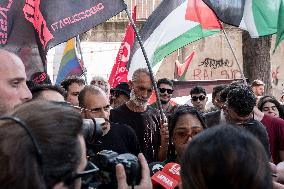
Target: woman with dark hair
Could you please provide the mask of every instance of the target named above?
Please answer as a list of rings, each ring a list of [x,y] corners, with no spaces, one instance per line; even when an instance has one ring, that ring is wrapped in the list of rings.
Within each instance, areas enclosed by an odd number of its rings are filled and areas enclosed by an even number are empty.
[[[174,162],[179,163],[187,145],[191,140],[192,138],[193,137],[205,129],[206,127],[204,119],[200,111],[193,107],[188,105],[182,105],[177,107],[171,116],[169,120],[169,141],[168,154],[167,161],[170,162]]]
[[[8,116],[0,117],[0,165],[1,169],[0,180],[0,187],[7,189],[30,189],[34,188],[39,189],[80,188],[80,179],[72,179],[74,175],[84,170],[86,165],[86,160],[85,145],[82,133],[82,119],[79,112],[70,107],[46,101],[32,101],[18,107]]]
[[[284,119],[284,111],[281,105],[277,99],[276,99],[272,96],[267,95],[260,98],[258,104],[258,109],[263,112],[263,113],[268,114],[275,117],[280,117],[278,118]]]
[[[181,177],[183,189],[262,189],[272,189],[272,175],[264,148],[257,138],[247,131],[236,126],[226,125],[218,126],[208,129],[194,138],[188,146],[184,154],[181,166]]]

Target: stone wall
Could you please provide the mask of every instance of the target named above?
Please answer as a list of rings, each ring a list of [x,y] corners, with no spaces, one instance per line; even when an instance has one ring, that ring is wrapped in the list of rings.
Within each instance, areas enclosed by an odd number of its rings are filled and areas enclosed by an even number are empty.
[[[203,80],[226,79],[235,79],[241,77],[239,69],[235,59],[223,33],[221,32],[214,35],[203,39],[193,43],[185,47],[178,52],[173,53],[173,54],[164,60],[165,66],[161,67],[157,74],[157,78],[161,78],[165,75],[170,78],[174,80],[175,71],[175,60],[184,61],[186,57],[194,51],[195,53],[188,70],[186,76],[185,80]],[[242,44],[241,31],[235,28],[227,27],[224,29],[228,31],[228,37],[233,47],[240,65],[242,68]]]

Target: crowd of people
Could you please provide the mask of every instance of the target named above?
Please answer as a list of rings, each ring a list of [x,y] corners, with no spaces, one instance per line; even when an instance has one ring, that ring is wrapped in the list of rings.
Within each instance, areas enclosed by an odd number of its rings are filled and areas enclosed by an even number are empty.
[[[107,81],[101,77],[94,77],[88,86],[82,78],[75,76],[67,77],[59,86],[53,85],[46,73],[36,73],[27,79],[24,65],[19,57],[8,51],[0,49],[0,165],[2,172],[0,176],[0,188],[26,189],[30,188],[49,189],[80,189],[86,175],[91,175],[98,170],[90,161],[90,157],[104,150],[110,150],[120,154],[131,153],[138,157],[141,167],[141,180],[134,186],[129,184],[129,177],[124,165],[116,164],[116,180],[114,185],[97,185],[96,188],[113,188],[126,189],[130,188],[147,189],[158,187],[152,184],[149,166],[155,162],[179,164],[181,169],[176,174],[180,175],[180,179],[174,187],[186,189],[214,189],[218,188],[253,189],[284,189],[284,177],[284,115],[282,102],[272,96],[264,94],[264,83],[256,79],[250,86],[240,81],[233,82],[229,85],[220,85],[213,88],[211,108],[206,106],[208,99],[206,90],[200,86],[196,86],[190,89],[191,105],[185,104],[181,105],[173,104],[171,100],[174,90],[174,84],[169,78],[160,78],[157,82],[162,110],[166,119],[162,119],[157,102],[151,105],[147,104],[153,92],[153,83],[148,70],[143,68],[136,70],[128,83],[123,82],[111,89]],[[105,121],[101,124],[102,136],[90,141],[84,139],[84,120],[101,118]],[[98,182],[94,176],[92,182]]]

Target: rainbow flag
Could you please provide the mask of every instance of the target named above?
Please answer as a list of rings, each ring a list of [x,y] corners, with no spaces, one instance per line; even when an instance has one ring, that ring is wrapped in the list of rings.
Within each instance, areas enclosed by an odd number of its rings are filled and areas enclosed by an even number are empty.
[[[83,70],[81,66],[80,62],[77,57],[75,43],[75,38],[73,38],[67,41],[61,61],[57,77],[56,82],[57,85],[60,85],[63,80],[67,77],[73,75],[81,76],[83,74]]]

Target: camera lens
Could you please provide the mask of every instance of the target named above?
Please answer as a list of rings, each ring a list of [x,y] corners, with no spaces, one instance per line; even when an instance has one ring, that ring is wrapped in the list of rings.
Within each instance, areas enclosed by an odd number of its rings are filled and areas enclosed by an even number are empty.
[[[83,119],[83,134],[86,142],[88,142],[90,144],[95,144],[101,138],[102,134],[102,125],[104,125],[106,121],[105,120],[104,118],[96,118],[92,119]]]

